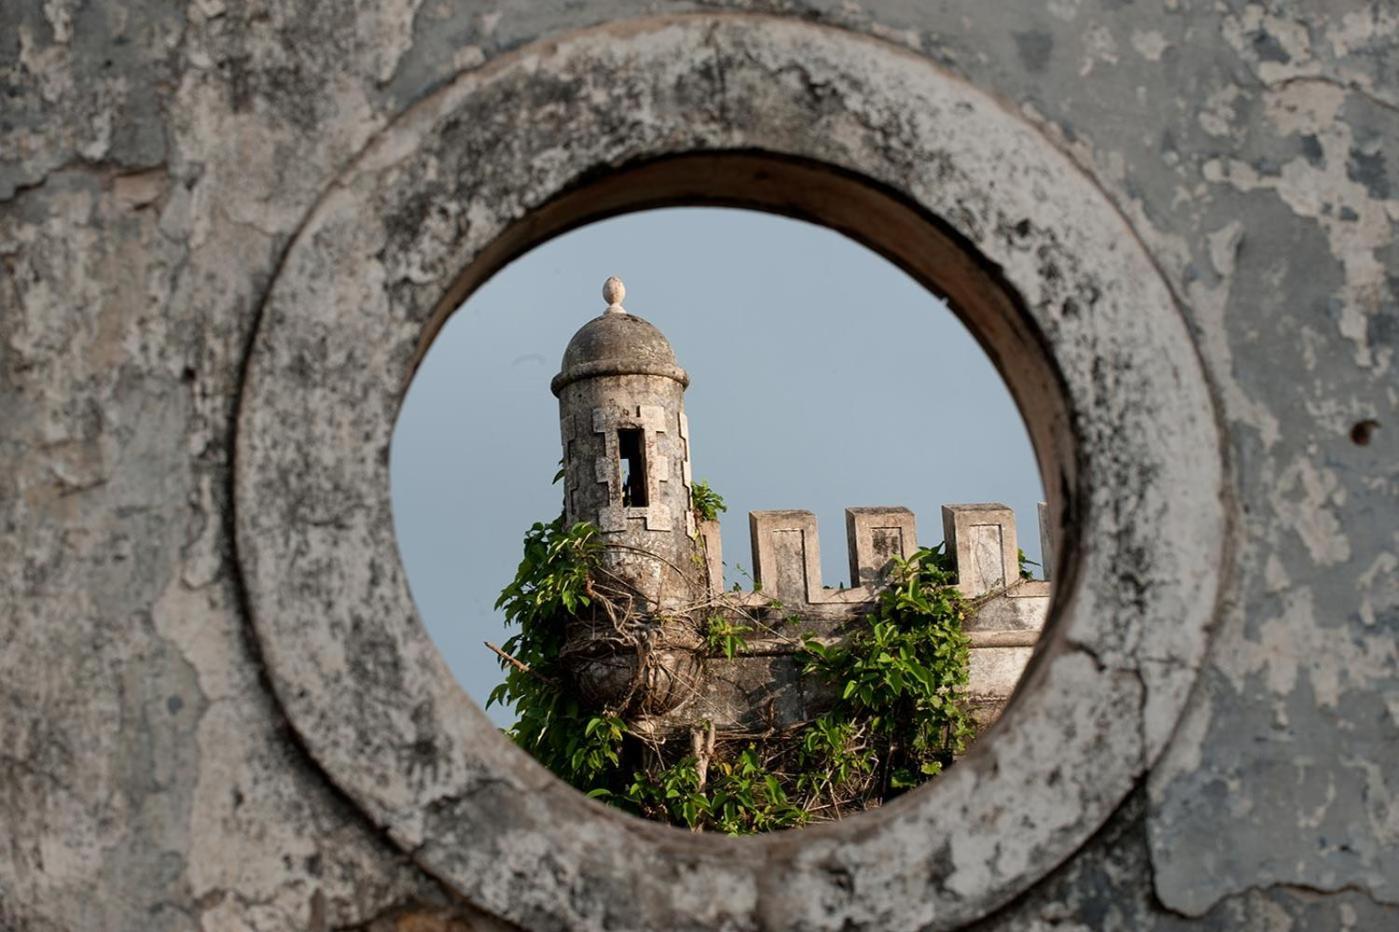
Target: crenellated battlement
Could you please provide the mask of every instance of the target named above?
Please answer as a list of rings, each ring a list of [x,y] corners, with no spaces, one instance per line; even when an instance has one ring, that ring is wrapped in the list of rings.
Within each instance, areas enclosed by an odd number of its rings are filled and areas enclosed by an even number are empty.
[[[820,534],[815,514],[802,510],[750,511],[749,518],[754,587],[751,604],[774,599],[791,608],[857,605],[875,600],[895,557],[909,557],[918,547],[915,514],[903,506],[846,508],[845,512],[847,548],[852,586],[835,588],[823,584]],[[999,503],[945,505],[942,509],[943,537],[955,561],[959,589],[966,598],[978,598],[1001,589],[1009,596],[1048,596],[1047,581],[1053,547],[1048,535],[1045,505],[1038,509],[1046,580],[1020,580],[1017,529],[1013,510]],[[722,543],[717,521],[701,525],[710,590],[718,593],[724,589]]]
[[[915,514],[905,507],[853,507],[844,511],[851,587],[828,587],[822,580],[820,534],[815,514],[801,510],[753,511],[749,516],[754,585],[752,591],[724,591],[722,543],[718,521],[702,522],[698,529],[704,545],[709,589],[719,603],[748,618],[767,618],[731,660],[711,659],[701,696],[678,715],[686,721],[698,714],[727,727],[756,726],[752,689],[763,687],[774,703],[757,710],[777,721],[796,721],[807,714],[810,698],[796,680],[776,671],[791,669],[803,637],[837,643],[846,627],[872,606],[887,582],[893,558],[911,556],[919,546]],[[971,641],[968,697],[974,716],[984,726],[997,717],[1013,692],[1047,620],[1052,587],[1048,579],[1020,579],[1016,520],[1012,509],[998,502],[942,506],[943,538],[954,561],[958,589],[971,605],[963,626]],[[1038,516],[1046,576],[1051,572],[1054,551],[1046,505],[1039,505]]]

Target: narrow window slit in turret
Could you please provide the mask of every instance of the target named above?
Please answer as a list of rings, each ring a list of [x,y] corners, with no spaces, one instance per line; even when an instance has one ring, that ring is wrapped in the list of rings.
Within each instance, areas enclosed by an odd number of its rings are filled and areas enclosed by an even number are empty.
[[[643,431],[639,429],[618,429],[618,447],[621,471],[621,480],[624,507],[646,507],[648,503],[647,498],[647,482]]]

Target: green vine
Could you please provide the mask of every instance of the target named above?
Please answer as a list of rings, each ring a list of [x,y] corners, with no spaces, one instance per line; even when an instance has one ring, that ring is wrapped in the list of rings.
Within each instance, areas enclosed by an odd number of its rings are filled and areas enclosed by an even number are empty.
[[[727,507],[722,496],[716,492],[704,481],[696,481],[691,488],[691,506],[698,521],[712,521],[717,520],[720,513],[727,511]]]
[[[506,734],[562,779],[581,789],[591,789],[620,766],[619,750],[625,725],[620,718],[610,714],[587,714],[575,692],[567,688],[560,657],[565,643],[565,622],[592,604],[591,576],[598,566],[601,547],[596,528],[584,522],[565,528],[562,516],[551,523],[535,523],[525,535],[523,556],[514,579],[502,592],[495,605],[518,630],[499,651],[506,679],[489,694],[487,707],[497,703],[513,705],[519,718]]]
[[[707,645],[712,654],[721,654],[728,660],[748,647],[747,636],[753,632],[753,627],[732,620],[720,614],[713,614],[708,619],[705,631]]]
[[[712,829],[735,835],[799,826],[809,820],[807,813],[789,800],[780,778],[766,768],[758,746],[750,744],[730,758],[715,760],[703,774],[697,757],[688,756],[655,773],[636,773],[624,796],[614,801],[646,817],[697,830]]]
[[[594,583],[603,546],[595,527],[581,523],[566,528],[561,519],[529,529],[517,574],[496,603],[517,631],[498,652],[506,677],[487,702],[513,704],[519,718],[506,734],[562,779],[591,796],[652,819],[697,830],[747,834],[837,818],[879,803],[937,775],[963,748],[973,729],[965,702],[970,638],[961,630],[966,608],[955,587],[950,561],[940,546],[895,561],[886,587],[868,613],[850,624],[840,637],[791,642],[806,674],[828,684],[829,705],[812,721],[759,733],[718,734],[709,722],[694,729],[689,748],[664,747],[631,730],[617,710],[586,708],[570,685],[562,661],[566,624],[607,598]],[[719,600],[708,607],[700,626],[709,655],[731,659],[749,649],[749,637],[768,624]],[[716,515],[724,503],[705,484],[696,483],[695,512]]]
[[[808,639],[806,673],[817,673],[839,688],[839,699],[815,724],[823,737],[809,743],[833,767],[843,763],[854,736],[839,729],[856,724],[872,755],[866,762],[878,765],[877,786],[866,788],[883,798],[911,787],[940,772],[964,747],[974,728],[963,697],[968,678],[970,639],[962,630],[965,605],[954,586],[955,574],[942,547],[920,549],[906,559],[896,558],[890,584],[880,595],[876,607],[847,637],[833,647]],[[825,734],[843,736],[841,745]]]

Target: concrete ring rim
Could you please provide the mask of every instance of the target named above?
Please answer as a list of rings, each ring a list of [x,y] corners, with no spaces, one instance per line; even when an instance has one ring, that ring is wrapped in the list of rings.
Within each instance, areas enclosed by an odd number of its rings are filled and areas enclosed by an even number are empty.
[[[439,785],[446,781],[426,781],[415,791],[409,765],[399,768],[405,772],[403,785],[386,794],[381,788],[365,785],[364,776],[348,771],[325,746],[339,734],[335,721],[345,710],[317,708],[315,689],[300,699],[293,694],[305,671],[296,655],[306,642],[287,643],[288,637],[299,638],[334,635],[328,628],[302,625],[301,634],[295,634],[298,625],[286,625],[275,616],[285,605],[286,590],[268,593],[286,585],[284,564],[274,558],[279,548],[267,546],[268,524],[251,521],[248,516],[267,506],[281,514],[296,515],[286,508],[293,497],[274,487],[287,462],[285,453],[272,452],[283,443],[295,450],[298,441],[287,424],[277,425],[268,407],[268,380],[288,379],[286,360],[275,358],[279,332],[295,326],[285,315],[289,293],[295,294],[299,285],[314,280],[312,275],[297,265],[315,258],[314,232],[338,229],[349,250],[364,249],[364,243],[354,246],[355,236],[337,228],[335,217],[346,205],[335,201],[354,194],[358,183],[369,176],[382,177],[394,169],[372,150],[348,175],[289,250],[289,257],[277,279],[269,288],[272,316],[263,321],[250,361],[248,379],[243,388],[245,411],[240,414],[238,472],[236,483],[240,568],[249,590],[255,629],[265,650],[278,696],[292,723],[328,776],[345,790],[379,824],[384,825],[400,844],[415,853],[413,857],[464,895],[517,921],[528,916],[518,912],[511,914],[509,904],[464,876],[462,866],[471,863],[471,858],[457,858],[449,845],[441,845],[425,827],[424,809],[472,785],[489,784],[491,780],[502,780],[508,785],[539,789],[538,799],[525,808],[540,816],[562,807],[560,811],[575,814],[582,812],[566,793],[555,792],[530,769],[511,748],[481,748],[472,770],[464,771],[457,782],[449,786]],[[992,878],[982,888],[954,890],[938,910],[925,914],[928,904],[920,904],[904,918],[933,921],[940,924],[961,916],[982,915],[1052,868],[1068,851],[1057,851],[1053,856],[1040,856],[1032,866]],[[774,33],[767,37],[750,35],[746,41],[771,41],[777,57],[792,56],[794,49],[811,50],[813,42],[829,53],[834,69],[849,68],[850,45],[854,45],[856,56],[868,53],[871,40],[823,27],[782,23],[764,26]],[[817,849],[830,857],[830,836],[839,832],[822,831],[813,835],[813,851],[799,851],[783,840],[766,841],[756,846],[710,845],[720,861],[747,847],[749,853],[732,859],[739,868],[752,868],[751,849],[764,847],[773,853],[762,856],[769,869],[777,868],[797,885],[813,882],[811,867]],[[599,48],[596,40],[616,38],[594,29],[589,35],[551,43],[549,49],[540,49],[531,67],[542,68],[541,62],[567,60],[571,53],[573,65],[609,55],[608,50]],[[433,661],[430,641],[424,654],[424,644],[395,645],[403,650],[403,666],[416,666],[435,682],[424,694],[428,699],[451,706],[455,682],[436,682],[444,674],[440,659]],[[1110,802],[1099,801],[1097,815],[1105,818],[1160,748],[1145,746],[1135,765],[1124,765],[1108,797],[1117,797]],[[739,17],[718,16],[710,17],[686,17],[684,22],[661,21],[654,28],[659,31],[679,29],[683,40],[692,40],[695,34],[714,28],[725,28]],[[661,841],[655,832],[624,825],[608,831],[613,837],[629,839],[641,846],[650,857],[678,846],[670,840]],[[924,793],[916,794],[898,807],[920,820],[928,818],[927,801],[942,785],[941,781]],[[1194,639],[1180,657],[1198,656],[1203,646],[1209,613],[1196,613]],[[1099,642],[1090,636],[1060,655],[1081,666],[1085,656],[1095,655]],[[1217,549],[1225,531],[1222,521],[1215,527],[1200,525],[1198,542]],[[495,75],[509,70],[508,63],[492,74],[466,76],[453,87],[475,84],[487,86]],[[928,63],[917,59],[912,65],[901,59],[896,72],[903,66],[937,75],[936,81],[952,81]],[[1193,387],[1206,402],[1205,420],[1213,424],[1213,412],[1201,372],[1192,374],[1201,384]],[[408,612],[410,634],[414,623],[420,628],[410,597],[406,604],[390,599],[395,610]],[[1066,638],[1078,634],[1069,615],[1062,613],[1058,633]],[[703,858],[708,871],[718,871],[710,883],[719,883],[725,873],[714,858]],[[1061,849],[1067,846],[1067,839],[1087,833],[1062,831],[1053,834]],[[929,857],[928,852],[912,853],[903,863],[913,867]],[[763,894],[752,888],[755,901],[747,914],[754,915],[763,897],[773,898],[772,892]],[[866,843],[884,829],[855,828]],[[1180,336],[1186,344],[1171,346],[1172,351],[1194,350],[1182,328]],[[675,864],[689,863],[698,852],[684,851]],[[1178,316],[1162,284],[1164,308]],[[1052,687],[1042,687],[1037,694],[1042,698],[1058,695]],[[1175,696],[1170,721],[1179,715],[1181,698]],[[337,335],[324,332],[321,336],[334,348]],[[1101,506],[1089,501],[1090,523],[1092,513],[1101,513]],[[461,100],[469,100],[479,89],[467,88]],[[1094,209],[1111,210],[1105,197]],[[407,330],[425,326],[421,315]],[[313,435],[299,442],[319,442],[322,438]],[[892,844],[896,848],[910,844],[906,838]],[[420,116],[427,102],[413,109]],[[365,530],[350,520],[352,531]],[[762,885],[770,887],[776,880],[769,877]],[[655,34],[642,31],[632,34],[649,37]],[[519,58],[528,58],[532,50],[525,50]],[[1189,413],[1197,417],[1203,412],[1193,409]],[[430,130],[419,141],[432,138]],[[1192,423],[1191,429],[1199,433],[1199,426]],[[471,726],[480,733],[479,721]],[[1203,588],[1213,589],[1208,579]],[[1000,119],[1015,119],[1002,113]],[[441,104],[442,94],[433,100]],[[451,113],[451,105],[441,112]],[[380,311],[390,311],[388,303]],[[1052,679],[1052,671],[1043,675]],[[386,483],[381,494],[387,495]]]

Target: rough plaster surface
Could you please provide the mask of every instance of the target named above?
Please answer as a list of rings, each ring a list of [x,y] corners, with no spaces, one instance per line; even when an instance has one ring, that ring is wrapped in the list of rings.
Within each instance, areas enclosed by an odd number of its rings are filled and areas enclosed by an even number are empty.
[[[564,3],[386,3],[356,12],[342,4],[293,2],[87,5],[58,1],[0,6],[0,189],[0,762],[0,929],[490,927],[325,776],[270,690],[233,549],[232,446],[248,345],[285,249],[346,168],[397,117],[459,75],[571,30],[660,12],[763,11],[886,41],[885,55],[916,55],[996,98],[1055,143],[1123,214],[1179,305],[1213,391],[1227,459],[1231,570],[1213,624],[1213,638],[1178,729],[1168,715],[1152,740],[1166,751],[1108,823],[1057,869],[986,922],[989,928],[1377,928],[1396,924],[1399,839],[1399,615],[1395,356],[1399,122],[1399,18],[1387,3],[1124,3],[1063,0],[1025,4],[868,2]],[[502,894],[527,899],[541,875],[570,884],[580,904],[632,896],[583,874],[564,878],[541,847]],[[745,910],[751,887],[698,900],[677,893],[672,907],[696,926],[720,924],[715,904]],[[812,866],[860,900],[871,877],[830,862]],[[453,269],[402,267],[394,272],[424,288]],[[744,115],[780,141],[794,126],[765,122],[761,103]],[[805,913],[772,908],[753,920],[775,928]],[[458,221],[424,206],[420,233]],[[304,523],[338,519],[310,500]],[[828,87],[811,82],[798,90],[819,106]],[[488,121],[459,129],[464,144],[481,136]],[[345,312],[360,314],[366,295],[348,292]],[[645,125],[646,114],[627,113],[618,128]]]

